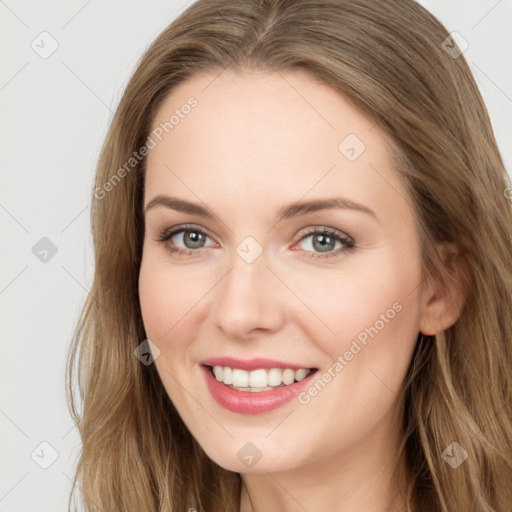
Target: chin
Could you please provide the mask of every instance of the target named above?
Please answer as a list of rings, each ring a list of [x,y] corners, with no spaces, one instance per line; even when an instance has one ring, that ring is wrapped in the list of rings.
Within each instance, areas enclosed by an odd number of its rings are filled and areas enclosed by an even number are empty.
[[[246,439],[235,438],[219,447],[219,444],[206,445],[200,444],[208,457],[221,467],[227,470],[240,473],[261,473],[285,471],[291,469],[297,465],[297,453],[291,455],[292,460],[284,453],[282,447],[270,446],[268,441],[261,440],[249,441]]]

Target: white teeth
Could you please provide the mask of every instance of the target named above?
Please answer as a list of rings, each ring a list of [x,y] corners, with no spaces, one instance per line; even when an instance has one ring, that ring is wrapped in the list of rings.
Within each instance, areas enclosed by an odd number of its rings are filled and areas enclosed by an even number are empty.
[[[241,369],[233,369],[232,372],[232,385],[235,387],[248,387],[249,383],[249,372],[246,371]]]
[[[213,368],[213,372],[215,376],[215,378],[219,381],[223,381],[223,367],[219,366],[214,366]]]
[[[296,370],[275,368],[269,369],[258,369],[251,371],[228,367],[214,366],[213,373],[216,379],[233,388],[245,391],[265,391],[283,385],[290,385],[295,381],[299,382],[310,374],[311,370],[304,368]]]
[[[268,371],[267,382],[269,386],[278,386],[281,384],[282,380],[282,370],[277,368],[273,368]]]
[[[296,381],[300,381],[302,380],[310,373],[309,370],[305,369],[300,369],[295,371],[295,379]]]
[[[267,377],[266,370],[262,369],[258,369],[250,372],[249,375],[249,386],[256,388],[263,388],[267,386]]]
[[[223,377],[221,380],[226,384],[231,384],[233,383],[232,368],[228,367],[224,367],[223,370]]]
[[[283,371],[282,380],[285,385],[293,384],[292,383],[294,382],[295,374],[294,370],[290,369],[286,369]]]

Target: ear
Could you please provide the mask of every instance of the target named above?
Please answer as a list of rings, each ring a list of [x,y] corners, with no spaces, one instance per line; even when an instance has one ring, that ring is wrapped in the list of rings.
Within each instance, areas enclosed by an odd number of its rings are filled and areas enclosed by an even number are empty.
[[[437,247],[439,258],[438,278],[430,275],[423,289],[422,308],[419,327],[420,332],[425,335],[434,335],[447,329],[453,325],[459,317],[466,297],[466,292],[464,274],[466,267],[465,261],[460,252],[454,244],[442,241]]]

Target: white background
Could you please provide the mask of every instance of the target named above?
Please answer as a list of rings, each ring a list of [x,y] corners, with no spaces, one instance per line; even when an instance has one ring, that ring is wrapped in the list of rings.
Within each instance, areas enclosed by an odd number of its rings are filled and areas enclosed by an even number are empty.
[[[65,511],[75,462],[81,442],[69,416],[65,399],[64,367],[69,343],[92,278],[92,250],[89,229],[89,200],[95,164],[113,112],[137,60],[157,34],[192,1],[55,0],[48,2],[0,0],[1,34],[0,100],[1,104],[1,162],[0,217],[2,233],[2,258],[0,266],[1,347],[0,368],[0,429],[1,435],[0,512]],[[488,107],[501,151],[510,173],[512,158],[512,30],[512,2],[508,0],[424,0],[424,4],[452,31],[458,31],[470,45],[464,54],[472,68]],[[30,46],[46,30],[58,43],[58,49],[47,59],[41,58]],[[43,237],[50,238],[58,252],[44,264],[33,254],[32,247]],[[59,455],[50,467],[42,469],[30,456],[42,463],[51,463],[52,449]],[[54,448],[39,445],[45,441]]]

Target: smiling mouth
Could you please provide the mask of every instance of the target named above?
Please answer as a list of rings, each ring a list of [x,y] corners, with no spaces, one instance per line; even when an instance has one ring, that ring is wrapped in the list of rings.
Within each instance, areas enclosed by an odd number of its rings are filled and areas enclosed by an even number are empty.
[[[210,371],[213,377],[218,381],[230,388],[239,391],[257,392],[268,391],[282,387],[288,386],[301,381],[313,373],[317,371],[317,368],[284,369],[280,368],[261,368],[249,371],[247,370],[225,366],[211,366],[205,365]]]

